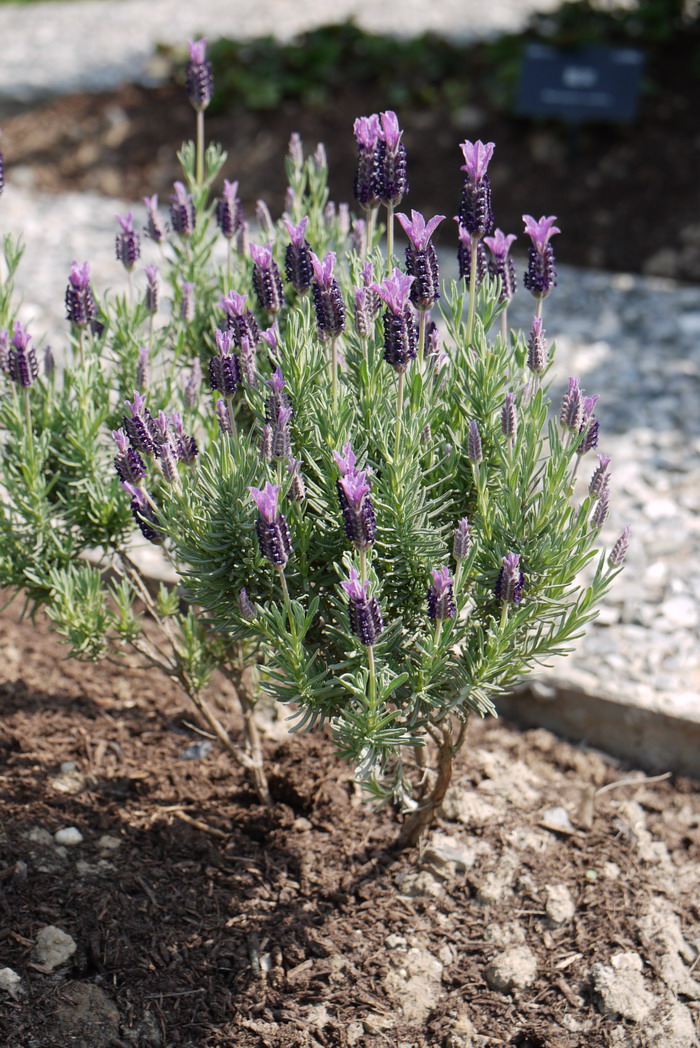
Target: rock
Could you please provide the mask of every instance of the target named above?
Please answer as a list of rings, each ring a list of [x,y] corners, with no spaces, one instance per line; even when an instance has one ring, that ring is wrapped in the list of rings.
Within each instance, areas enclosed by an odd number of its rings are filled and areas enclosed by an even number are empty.
[[[679,918],[667,900],[657,896],[639,921],[638,926],[644,938],[652,944],[655,950],[655,964],[660,977],[672,993],[676,996],[682,995],[700,1001],[700,982],[692,977],[688,967],[698,958],[698,951],[686,941],[683,936]]]
[[[114,836],[108,835],[102,835],[98,841],[98,845],[102,850],[114,851],[121,847],[122,841]]]
[[[52,835],[48,831],[41,827],[35,826],[24,834],[25,839],[34,843],[45,845],[53,845],[54,839]]]
[[[83,982],[71,982],[62,988],[58,1006],[55,1012],[55,1019],[62,1043],[71,1045],[71,1048],[110,1048],[119,1034],[119,1012],[115,1004],[99,986]]]
[[[565,808],[561,806],[546,809],[542,814],[540,824],[545,828],[553,832],[571,834],[575,832],[570,820],[568,813]]]
[[[406,1022],[423,1023],[435,1004],[435,1000],[440,992],[443,966],[439,959],[426,950],[417,947],[413,947],[408,950],[403,967],[398,970],[390,969],[385,978],[385,984],[388,991],[399,998],[403,1017]]]
[[[75,846],[83,842],[84,838],[81,832],[75,827],[69,827],[58,830],[54,835],[54,839],[57,844],[65,846]]]
[[[576,908],[574,901],[568,888],[562,884],[545,885],[545,911],[551,923],[556,927],[562,926],[573,918]]]
[[[21,988],[21,977],[12,969],[8,967],[0,969],[0,990],[10,994],[13,998],[17,996]]]
[[[515,921],[509,921],[502,923],[492,922],[484,929],[484,938],[498,946],[506,947],[515,944],[524,944],[526,940],[525,931],[522,925]]]
[[[527,989],[535,981],[537,973],[537,958],[531,949],[526,946],[516,946],[505,951],[493,959],[486,969],[485,975],[487,983],[494,990],[505,993]]]
[[[612,960],[612,967],[601,964],[595,964],[591,971],[594,990],[601,1013],[614,1018],[619,1017],[640,1023],[647,1018],[653,1010],[658,1000],[647,988],[641,972],[642,962],[638,954],[631,953],[615,954]]]
[[[77,949],[77,945],[71,936],[61,929],[54,926],[45,926],[37,934],[33,955],[37,962],[49,970],[53,970],[67,962]]]
[[[474,866],[477,856],[476,851],[456,838],[445,834],[434,833],[424,850],[422,860],[425,865],[432,864],[452,877]]]
[[[441,807],[441,813],[448,821],[459,822],[472,830],[492,823],[498,812],[497,808],[468,788],[457,785],[452,787],[448,790]]]

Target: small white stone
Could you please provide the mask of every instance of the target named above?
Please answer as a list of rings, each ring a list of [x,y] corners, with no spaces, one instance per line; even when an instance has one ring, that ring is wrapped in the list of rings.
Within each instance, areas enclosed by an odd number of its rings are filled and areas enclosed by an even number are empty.
[[[491,988],[500,992],[507,993],[528,988],[535,980],[537,973],[537,958],[531,949],[526,946],[519,946],[506,950],[495,958],[488,966],[485,973],[486,980]]]
[[[34,949],[34,955],[38,963],[44,967],[52,970],[64,964],[76,951],[77,945],[73,938],[60,928],[53,926],[46,926],[38,932]]]
[[[68,846],[74,846],[82,843],[84,839],[82,833],[75,827],[69,827],[58,830],[54,835],[54,839],[57,844]]]
[[[556,926],[564,925],[573,918],[576,908],[574,901],[568,888],[564,884],[545,885],[546,900],[545,905],[546,913],[550,921]]]
[[[104,835],[99,838],[98,844],[101,849],[110,850],[115,850],[121,847],[122,842],[121,840],[110,835]]]
[[[568,813],[562,805],[545,810],[542,814],[541,823],[545,828],[555,832],[572,833],[574,832]]]
[[[8,967],[0,969],[0,990],[9,993],[12,997],[16,997],[20,989],[21,977],[12,969]]]

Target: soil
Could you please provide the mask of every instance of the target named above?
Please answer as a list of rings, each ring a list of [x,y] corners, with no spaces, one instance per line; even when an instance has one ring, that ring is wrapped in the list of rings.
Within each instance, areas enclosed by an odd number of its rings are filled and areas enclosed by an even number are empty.
[[[181,693],[152,670],[64,661],[65,650],[41,619],[20,621],[15,603],[3,612],[0,645],[0,784],[4,801],[0,838],[0,969],[10,968],[22,979],[13,994],[0,989],[0,1042],[18,1048],[315,1048],[455,1048],[518,1045],[522,1048],[574,1048],[582,1043],[619,1048],[693,1048],[700,989],[693,975],[700,945],[699,895],[700,803],[696,783],[678,777],[651,781],[596,752],[569,744],[542,730],[523,731],[494,719],[473,725],[439,822],[421,852],[399,853],[392,849],[399,823],[392,811],[371,811],[322,733],[288,738],[284,722],[262,719],[274,805],[261,808],[239,771],[216,745],[200,759],[184,759],[183,752],[202,737]],[[48,925],[70,936],[77,948],[55,969],[36,951],[39,932]],[[234,735],[240,727],[227,691],[215,692],[219,714]],[[52,835],[71,826],[80,830],[82,842],[59,846]]]
[[[643,98],[635,124],[587,124],[575,130],[557,122],[512,116],[481,77],[466,106],[451,110],[419,109],[398,113],[405,131],[411,190],[402,207],[451,216],[457,212],[461,183],[459,142],[467,138],[493,140],[497,147],[490,170],[497,224],[506,231],[522,231],[522,214],[557,214],[562,232],[555,245],[561,262],[620,271],[644,272],[686,280],[700,280],[700,216],[697,193],[700,146],[695,105],[684,72],[688,63],[680,60],[676,71],[671,60]],[[128,84],[112,92],[66,96],[3,119],[3,150],[11,181],[13,168],[23,168],[23,181],[50,192],[88,189],[135,202],[155,191],[165,201],[179,172],[175,154],[182,142],[194,136],[194,115],[179,85],[170,83],[151,89]],[[238,182],[250,216],[257,198],[265,199],[275,217],[284,209],[284,157],[291,132],[299,132],[310,152],[322,141],[329,155],[331,195],[337,200],[351,200],[356,148],[352,128],[355,116],[387,108],[370,88],[354,87],[339,95],[331,108],[288,104],[263,114],[238,110],[207,117],[207,138],[222,143],[229,155],[223,175]],[[452,223],[444,223],[436,241],[456,244]]]

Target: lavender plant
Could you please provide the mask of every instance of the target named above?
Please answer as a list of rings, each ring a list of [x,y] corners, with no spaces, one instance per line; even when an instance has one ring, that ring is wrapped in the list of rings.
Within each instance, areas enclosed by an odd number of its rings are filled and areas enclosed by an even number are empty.
[[[204,146],[204,111],[213,89],[203,41],[191,44],[186,88],[196,114],[196,142],[184,145],[166,224],[155,197],[146,198],[146,239],[140,242],[131,215],[118,218],[117,252],[129,278],[125,294],[96,295],[87,263],[73,263],[66,293],[69,340],[63,366],[42,372],[30,336],[14,317],[11,292],[20,250],[5,239],[6,279],[0,293],[0,344],[3,507],[0,511],[0,584],[25,594],[31,607],[43,605],[76,657],[121,659],[130,650],[178,681],[227,750],[250,771],[260,799],[270,801],[253,708],[264,694],[288,706],[291,732],[328,725],[340,755],[354,764],[356,777],[376,800],[393,801],[404,816],[400,844],[415,844],[443,799],[470,716],[494,714],[494,698],[535,665],[566,649],[585,627],[625,558],[627,529],[609,556],[595,549],[609,506],[609,459],[601,453],[587,483],[581,461],[599,444],[594,402],[572,378],[556,419],[549,408],[548,377],[554,353],[542,325],[542,299],[554,287],[553,218],[523,218],[533,244],[525,286],[536,298],[532,332],[508,334],[500,322],[515,288],[508,235],[487,238],[495,263],[479,270],[482,240],[495,226],[487,174],[494,144],[463,142],[464,176],[459,207],[460,279],[441,287],[438,256],[429,239],[444,216],[398,215],[408,239],[405,272],[395,266],[392,247],[394,209],[407,190],[407,162],[397,117],[391,112],[359,118],[356,194],[365,215],[348,228],[347,209],[329,206],[324,150],[306,158],[297,135],[289,143],[287,211],[250,245],[236,181],[213,193],[226,158],[216,146]],[[216,669],[235,684],[245,722],[241,743],[227,735],[205,695]],[[138,559],[143,545],[153,546],[178,577],[178,588],[154,588]],[[380,202],[387,206],[389,247],[383,255],[376,221]],[[170,289],[170,307],[164,311],[160,283]],[[585,585],[580,575],[593,558],[596,566]]]

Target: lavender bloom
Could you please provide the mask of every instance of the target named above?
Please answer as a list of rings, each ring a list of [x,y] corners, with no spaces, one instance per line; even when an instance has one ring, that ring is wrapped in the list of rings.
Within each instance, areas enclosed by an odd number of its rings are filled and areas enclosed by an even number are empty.
[[[493,143],[473,142],[467,140],[460,145],[466,163],[460,168],[465,174],[459,211],[459,221],[471,238],[479,239],[492,231],[494,224],[490,181],[486,172],[495,147]]]
[[[44,372],[47,377],[52,378],[55,372],[55,358],[52,349],[50,345],[46,345],[44,348]]]
[[[327,169],[328,164],[327,161],[327,156],[325,147],[323,143],[319,142],[317,145],[312,158],[314,165],[317,171],[321,171]]]
[[[466,516],[459,521],[453,533],[453,554],[454,558],[458,563],[467,558],[471,545],[471,527]]]
[[[159,521],[143,490],[128,482],[122,481],[122,486],[131,498],[131,512],[144,537],[153,544],[162,544],[163,535],[159,528]]]
[[[342,477],[337,484],[338,495],[347,538],[361,551],[369,549],[374,543],[376,532],[376,523],[373,504],[369,495],[370,490],[365,471],[354,471]]]
[[[512,552],[502,558],[502,564],[495,587],[495,596],[500,600],[518,605],[522,598],[525,577],[519,566],[520,555]]]
[[[508,255],[512,244],[517,238],[513,233],[507,236],[497,227],[492,237],[484,237],[484,244],[488,247],[492,257],[488,264],[489,271],[492,276],[500,278],[501,286],[499,301],[510,301],[515,293],[517,286],[517,281],[514,264]]]
[[[216,330],[215,337],[218,350],[218,354],[210,359],[208,367],[208,372],[211,388],[220,391],[224,397],[229,397],[234,395],[240,383],[240,369],[238,357],[230,352],[232,337],[231,332]]]
[[[280,568],[284,567],[293,551],[289,529],[285,516],[278,512],[277,504],[280,486],[268,483],[263,490],[250,486],[248,489],[258,508],[258,517],[256,523],[256,530],[261,554],[274,566]]]
[[[146,266],[144,271],[146,275],[147,283],[145,298],[145,302],[146,310],[151,314],[155,314],[158,309],[159,298],[158,277],[158,269],[153,263]]]
[[[434,622],[454,618],[456,614],[456,608],[453,591],[454,580],[446,566],[441,569],[433,569],[431,573],[433,581],[429,587],[427,597],[429,619]]]
[[[133,216],[130,211],[126,216],[117,215],[117,220],[122,230],[116,235],[115,246],[116,258],[124,267],[127,271],[131,271],[140,256],[140,237],[133,227]]]
[[[357,166],[353,186],[355,198],[364,210],[370,210],[379,206],[378,185],[379,179],[378,166],[379,160],[378,151],[381,132],[381,125],[377,114],[373,114],[369,117],[358,117],[354,123],[354,133],[358,144],[357,155]]]
[[[146,347],[140,347],[138,351],[139,355],[137,370],[136,384],[139,389],[143,390],[148,386],[150,378],[150,370],[148,357],[150,353]]]
[[[290,137],[288,145],[288,155],[289,161],[294,169],[299,170],[303,167],[304,159],[303,146],[301,138],[297,132],[293,132]]]
[[[341,476],[342,477],[356,473],[355,467],[357,459],[349,442],[342,447],[342,452],[333,451],[333,456]]]
[[[167,484],[174,485],[179,485],[179,476],[177,468],[178,457],[176,448],[170,441],[166,441],[160,446],[158,464],[161,473]]]
[[[406,170],[406,150],[401,138],[403,133],[399,127],[397,115],[392,110],[380,114],[381,131],[376,150],[376,172],[375,193],[380,202],[388,207],[397,205],[409,189]]]
[[[239,345],[243,337],[247,338],[254,346],[260,339],[260,328],[252,312],[246,308],[247,296],[231,291],[219,301],[219,307],[225,312],[227,319],[227,329],[232,332],[234,341]]]
[[[616,568],[621,567],[625,559],[626,554],[628,550],[631,528],[628,524],[623,530],[621,535],[613,547],[608,558],[608,562],[611,568]]]
[[[335,252],[329,252],[322,261],[311,251],[310,255],[314,276],[312,292],[319,336],[322,340],[337,338],[345,328],[346,318],[346,310],[339,285],[333,274],[336,257]]]
[[[256,387],[258,382],[257,371],[256,348],[247,337],[243,336],[240,341],[239,354],[239,362],[242,380],[250,387]]]
[[[478,425],[476,420],[471,420],[469,430],[467,448],[467,457],[472,464],[479,464],[483,458],[482,445]]]
[[[210,103],[213,93],[213,72],[211,63],[205,58],[206,48],[206,39],[201,39],[197,41],[189,41],[189,52],[190,58],[185,71],[185,88],[187,96],[196,112],[203,111]]]
[[[67,320],[79,327],[87,326],[95,319],[97,310],[90,282],[89,265],[87,261],[80,265],[75,260],[72,264],[65,296],[65,300]]]
[[[598,457],[599,463],[592,476],[589,485],[589,495],[594,499],[598,499],[608,487],[610,478],[608,471],[611,458],[600,454]]]
[[[430,310],[440,296],[439,285],[439,265],[436,251],[429,239],[445,216],[441,215],[435,216],[426,223],[424,217],[419,212],[411,210],[411,220],[403,213],[397,214],[397,218],[407,236],[411,242],[405,253],[407,273],[415,278],[410,291],[410,297],[415,308],[421,311]]]
[[[291,450],[290,421],[293,415],[293,411],[291,407],[281,407],[278,411],[272,435],[272,458],[289,458]]]
[[[605,487],[601,494],[600,498],[596,500],[593,512],[591,515],[591,525],[595,528],[601,528],[605,522],[607,518],[609,510],[609,506],[610,492],[608,487]]]
[[[194,283],[183,281],[181,285],[180,314],[180,319],[186,323],[191,323],[195,317]]]
[[[285,276],[299,294],[304,294],[311,286],[313,275],[310,246],[305,237],[305,232],[308,220],[305,216],[298,225],[294,225],[286,218],[285,222],[291,241],[287,246],[285,253]]]
[[[181,237],[189,237],[193,234],[196,223],[196,214],[191,194],[188,194],[183,182],[175,181],[173,187],[175,191],[170,197],[170,217],[173,230]]]
[[[373,288],[388,307],[383,314],[384,337],[384,360],[399,372],[405,372],[417,355],[418,330],[414,314],[408,305],[410,291],[415,278],[401,273],[396,267],[392,276],[383,280],[381,285],[374,284]]]
[[[337,221],[337,227],[339,236],[346,238],[350,234],[351,228],[351,219],[349,206],[347,202],[342,202],[338,204]]]
[[[300,471],[302,463],[302,459],[295,459],[291,454],[286,468],[291,475],[288,497],[292,500],[298,502],[302,502],[306,496],[306,489],[303,476]]]
[[[276,363],[277,359],[277,355],[280,345],[280,332],[278,323],[275,321],[269,328],[259,333],[260,340],[264,341],[268,346],[269,356],[272,363]]]
[[[362,338],[368,338],[373,331],[374,327],[373,303],[377,296],[371,289],[365,287],[357,288],[354,289],[354,310],[355,328],[358,334]]]
[[[507,392],[502,409],[501,416],[501,429],[504,436],[514,441],[517,433],[517,410],[515,404],[515,394]]]
[[[158,196],[154,195],[151,197],[144,197],[143,200],[147,210],[147,223],[145,229],[146,235],[156,243],[160,244],[165,240],[167,233],[167,228],[163,222],[158,211]]]
[[[542,216],[538,221],[528,215],[522,215],[525,226],[525,232],[530,236],[531,242],[528,258],[528,268],[524,277],[525,287],[532,293],[535,298],[544,298],[557,284],[555,266],[555,257],[550,242],[552,236],[561,232],[559,228],[555,226],[556,216]]]
[[[234,238],[240,230],[244,220],[242,204],[237,196],[238,182],[230,182],[224,179],[221,197],[217,200],[215,208],[215,216],[217,224],[223,236],[230,240]]]
[[[274,238],[275,232],[274,224],[268,207],[264,200],[258,199],[256,202],[256,216],[258,225],[263,233],[270,238]]]
[[[268,463],[272,458],[272,444],[273,428],[269,423],[265,423],[262,428],[262,435],[259,449],[261,458]]]
[[[382,616],[377,599],[373,597],[369,598],[367,592],[369,585],[368,581],[362,583],[356,570],[351,567],[349,573],[349,581],[341,581],[342,585],[349,597],[349,609],[350,628],[364,646],[371,647],[376,643],[384,628]]]
[[[9,345],[7,355],[7,370],[12,381],[24,388],[29,388],[38,377],[39,369],[35,348],[29,345],[31,339],[19,321],[14,323],[14,334]]]
[[[156,421],[146,407],[146,397],[134,390],[133,402],[124,401],[130,412],[130,416],[123,416],[123,425],[127,436],[132,445],[137,451],[156,456],[161,442],[160,436],[157,431]]]
[[[598,447],[599,437],[600,428],[599,421],[593,413],[593,410],[599,398],[598,395],[583,398],[582,424],[579,429],[580,440],[576,449],[577,455],[582,455]]]
[[[458,233],[459,243],[457,256],[460,277],[469,283],[471,275],[472,253],[472,238],[466,227],[460,224],[460,218],[456,215],[455,220],[458,224]],[[478,239],[476,251],[476,270],[475,279],[477,289],[481,286],[488,270],[488,262],[486,250],[482,241]]]
[[[182,417],[179,412],[174,412],[170,417],[170,422],[173,432],[170,437],[170,441],[174,449],[177,459],[189,465],[194,462],[199,452],[196,439],[192,436],[185,433]]]
[[[265,248],[255,244],[250,244],[250,251],[253,263],[252,281],[260,310],[273,314],[278,313],[284,305],[285,300],[281,277],[277,266],[272,257],[272,247],[269,243]]]
[[[541,373],[546,369],[548,358],[548,349],[541,317],[535,317],[533,320],[531,333],[528,340],[528,346],[527,365],[530,370],[537,374]]]
[[[355,219],[352,224],[351,247],[358,255],[362,256],[367,253],[368,247],[367,237],[368,235],[367,222],[363,219]]]
[[[140,487],[140,482],[147,473],[142,459],[136,450],[129,446],[128,439],[123,429],[112,431],[112,436],[117,446],[117,454],[114,459],[114,466],[119,479],[123,482],[128,482],[136,487]]]
[[[284,388],[286,384],[281,370],[278,366],[271,377],[266,383],[271,391],[265,402],[265,421],[274,428],[278,423],[280,412],[288,409],[290,413],[289,418],[293,416],[290,399]]]
[[[231,434],[232,430],[226,402],[222,397],[216,401],[215,409],[220,430],[223,434]]]
[[[257,617],[257,611],[248,594],[246,588],[241,588],[238,595],[238,606],[242,619],[250,621]]]
[[[582,392],[579,386],[579,379],[575,377],[570,377],[568,381],[568,387],[567,391],[562,398],[560,412],[560,422],[563,428],[571,431],[578,432],[583,421],[583,413]]]

